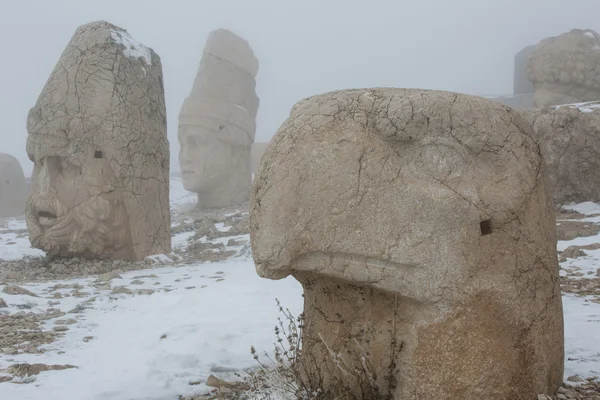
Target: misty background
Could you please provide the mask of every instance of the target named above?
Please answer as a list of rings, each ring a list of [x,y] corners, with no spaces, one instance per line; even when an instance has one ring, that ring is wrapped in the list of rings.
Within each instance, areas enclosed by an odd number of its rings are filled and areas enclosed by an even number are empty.
[[[285,0],[102,0],[22,0],[11,2],[4,0],[0,16],[0,35],[3,39],[3,54],[0,66],[0,151],[17,156],[29,177],[33,166],[26,156],[26,117],[65,47],[78,26],[97,20],[105,20],[127,30],[135,39],[155,50],[162,60],[168,120],[168,134],[171,146],[171,171],[179,171],[177,133],[178,113],[192,86],[208,34],[211,30],[222,28],[231,30],[249,42],[260,62],[256,91],[260,99],[255,142],[267,142],[287,117],[293,104],[302,98],[333,90],[363,87],[407,87],[446,90],[478,95],[511,95],[513,90],[513,56],[524,47],[549,36],[555,36],[575,28],[600,30],[600,1],[596,0],[453,0],[388,1],[326,0],[289,1]]]

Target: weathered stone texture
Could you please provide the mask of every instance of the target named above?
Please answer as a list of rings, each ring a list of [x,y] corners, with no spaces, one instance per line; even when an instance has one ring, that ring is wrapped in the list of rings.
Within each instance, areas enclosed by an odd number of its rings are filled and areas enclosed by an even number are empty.
[[[255,120],[259,105],[259,100],[255,92],[255,78],[258,71],[258,61],[248,43],[243,39],[227,30],[220,29],[210,33],[201,60],[199,69],[189,97],[184,101],[179,118],[180,164],[184,186],[187,190],[198,193],[198,205],[202,208],[225,207],[241,204],[248,201],[251,179],[251,147],[254,140],[256,125]]]
[[[596,100],[600,100],[600,35],[591,30],[575,29],[561,35],[544,39],[535,47],[530,56],[527,70],[529,77],[535,88],[534,104],[536,108],[541,108],[556,105]]]
[[[556,391],[563,379],[563,323],[558,271],[553,206],[544,175],[544,165],[530,125],[522,116],[500,104],[475,97],[444,92],[396,89],[364,89],[325,93],[299,102],[271,141],[254,178],[250,207],[251,245],[258,275],[274,280],[292,275],[303,284],[305,300],[304,360],[310,375],[322,374],[324,389],[339,393],[349,390],[360,398],[362,393],[391,393],[395,399],[526,399]],[[370,383],[366,373],[353,373],[354,369],[374,372]]]
[[[14,157],[8,154],[0,153],[0,217],[14,217],[23,215],[25,208],[25,203],[27,195],[27,186],[23,170],[18,160]]]
[[[92,258],[114,258],[138,260],[152,254],[170,252],[169,175],[169,146],[166,134],[166,117],[161,60],[155,52],[134,40],[125,30],[105,22],[94,22],[78,28],[64,51],[29,115],[27,123],[28,133],[27,149],[30,159],[35,163],[26,214],[30,238],[33,245],[53,255]]]
[[[522,112],[531,123],[543,154],[549,183],[552,191],[555,204],[566,204],[571,202],[600,201],[600,103],[580,104],[525,111]]]

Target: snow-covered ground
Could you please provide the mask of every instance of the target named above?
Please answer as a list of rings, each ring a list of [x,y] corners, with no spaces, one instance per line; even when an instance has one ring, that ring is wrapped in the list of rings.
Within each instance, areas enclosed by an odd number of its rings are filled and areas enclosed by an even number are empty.
[[[72,364],[78,368],[44,372],[32,378],[29,384],[0,383],[0,399],[39,400],[175,400],[179,394],[206,393],[205,379],[212,373],[219,374],[240,370],[256,365],[249,351],[251,344],[260,350],[271,350],[274,339],[273,329],[279,315],[275,297],[296,316],[302,309],[301,286],[291,278],[278,281],[263,280],[256,275],[251,257],[241,254],[225,261],[185,264],[176,262],[148,269],[125,272],[107,282],[99,282],[97,276],[66,280],[19,285],[39,296],[9,295],[1,292],[4,287],[0,285],[0,295],[9,305],[0,312],[11,314],[21,311],[24,305],[31,311],[41,313],[52,307],[67,314],[46,321],[42,328],[47,332],[58,326],[67,327],[62,338],[42,347],[44,354],[21,353],[14,355],[0,354],[0,371],[15,363]],[[563,297],[566,342],[565,377],[577,374],[583,378],[600,374],[600,304],[594,303],[592,297],[565,293]],[[43,253],[29,247],[24,221],[15,219],[0,227],[0,259],[15,260],[25,255],[38,256]],[[576,263],[586,274],[600,268],[600,250],[590,250],[587,256],[568,260],[561,265],[568,268]],[[179,180],[173,179],[171,187],[171,204],[173,212],[194,202],[194,196],[184,190]],[[588,215],[600,213],[600,204],[585,203],[567,207]],[[600,235],[579,239],[558,243],[559,251],[573,244],[600,243]],[[183,248],[195,232],[182,232],[173,237],[173,248]],[[231,237],[217,240],[225,245]],[[585,221],[600,222],[597,216]],[[227,226],[216,226],[221,231],[227,231]],[[248,240],[247,234],[236,239]],[[68,289],[57,285],[72,285]]]
[[[273,330],[280,316],[275,298],[296,315],[302,310],[302,287],[292,278],[276,281],[258,278],[251,257],[240,256],[222,262],[181,265],[176,264],[155,268],[125,272],[109,282],[110,288],[102,287],[95,277],[21,285],[40,297],[1,293],[4,286],[0,284],[0,296],[9,304],[4,313],[15,313],[26,303],[28,312],[42,312],[51,307],[47,302],[56,300],[53,293],[69,294],[76,291],[85,295],[62,297],[53,307],[68,314],[46,321],[43,330],[52,330],[56,322],[73,319],[63,337],[44,347],[44,354],[0,355],[0,371],[15,363],[58,365],[76,365],[76,369],[42,372],[29,384],[0,383],[0,399],[21,400],[105,400],[158,400],[177,399],[178,394],[206,393],[209,389],[202,384],[210,374],[237,371],[257,365],[250,352],[251,344],[258,349],[272,351],[275,336]],[[25,255],[39,256],[44,253],[31,248],[26,235],[7,234],[2,231],[26,229],[24,220],[10,220],[0,231],[0,259],[15,260]],[[173,211],[195,201],[194,196],[184,190],[179,180],[173,180],[171,187],[171,204]],[[184,232],[173,237],[173,248],[183,247],[194,232]],[[51,289],[59,284],[66,285],[80,284],[81,288]],[[67,313],[83,303],[86,308],[78,313]],[[229,238],[219,238],[219,242],[227,242]],[[249,240],[246,236],[233,238]]]

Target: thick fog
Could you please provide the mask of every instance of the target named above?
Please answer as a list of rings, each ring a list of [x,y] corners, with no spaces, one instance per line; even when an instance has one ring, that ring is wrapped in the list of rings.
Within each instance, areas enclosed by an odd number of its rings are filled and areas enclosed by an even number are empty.
[[[260,62],[257,91],[261,101],[257,123],[256,141],[267,141],[286,118],[293,104],[304,97],[336,89],[381,86],[430,88],[483,95],[511,94],[513,85],[513,57],[522,47],[575,28],[600,30],[600,2],[596,0],[514,0],[492,1],[472,0],[370,1],[344,0],[305,0],[296,2],[277,0],[159,0],[106,0],[93,2],[77,0],[22,0],[4,3],[0,15],[0,34],[3,39],[3,59],[0,65],[0,151],[16,155],[28,176],[33,168],[25,152],[27,112],[35,101],[64,48],[78,26],[96,20],[106,20],[127,30],[133,37],[158,53],[163,65],[173,170],[178,170],[177,118],[183,100],[189,93],[208,33],[216,28],[227,28],[248,40]]]

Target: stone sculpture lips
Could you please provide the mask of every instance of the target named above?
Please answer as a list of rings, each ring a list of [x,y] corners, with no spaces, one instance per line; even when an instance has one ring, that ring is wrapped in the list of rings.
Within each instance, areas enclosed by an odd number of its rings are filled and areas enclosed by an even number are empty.
[[[35,214],[38,224],[42,227],[50,228],[56,224],[57,219],[57,215],[53,207],[46,204],[35,205]]]

